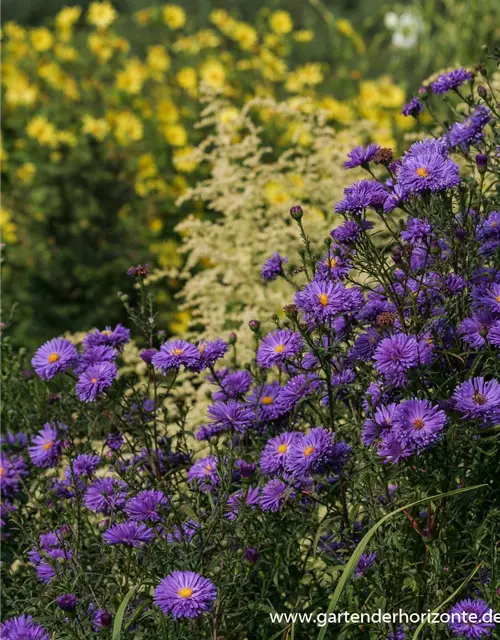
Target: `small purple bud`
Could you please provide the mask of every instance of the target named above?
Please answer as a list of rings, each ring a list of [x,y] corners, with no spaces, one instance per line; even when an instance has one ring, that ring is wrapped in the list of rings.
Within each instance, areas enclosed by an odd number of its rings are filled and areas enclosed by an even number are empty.
[[[259,557],[259,553],[258,553],[257,549],[256,549],[252,547],[246,547],[244,550],[244,557],[247,562],[251,564],[255,564],[257,561]]]
[[[231,332],[228,337],[228,342],[231,346],[232,345],[236,344],[237,340],[237,334],[233,332]]]
[[[488,156],[480,153],[475,156],[476,165],[478,170],[480,174],[484,174],[486,171],[488,164]]]
[[[251,331],[255,332],[259,331],[261,325],[259,321],[255,319],[251,319],[248,323],[248,325],[251,330]]]
[[[68,593],[57,597],[56,602],[60,609],[67,612],[72,612],[76,609],[77,600],[75,594]]]
[[[290,215],[294,220],[299,221],[302,219],[303,215],[303,211],[301,206],[300,205],[296,205],[290,208]]]
[[[150,365],[152,361],[152,357],[157,353],[156,349],[151,348],[149,349],[145,349],[139,353],[139,357],[147,364]]]

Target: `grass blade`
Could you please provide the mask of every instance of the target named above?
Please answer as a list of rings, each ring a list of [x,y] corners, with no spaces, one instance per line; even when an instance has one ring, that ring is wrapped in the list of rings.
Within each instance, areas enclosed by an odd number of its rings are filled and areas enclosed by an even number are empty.
[[[130,601],[137,591],[139,586],[137,585],[130,589],[121,602],[115,617],[113,627],[112,640],[120,640],[123,622],[124,617],[126,609]]]
[[[360,560],[361,556],[375,533],[384,523],[396,515],[408,509],[423,503],[457,495],[482,488],[488,486],[487,484],[482,484],[471,487],[467,487],[436,495],[424,498],[405,505],[386,515],[373,525],[361,540],[347,563],[338,583],[331,599],[326,613],[328,617],[334,610],[347,584]],[[318,636],[317,640],[324,640],[328,626],[326,624],[321,630]]]

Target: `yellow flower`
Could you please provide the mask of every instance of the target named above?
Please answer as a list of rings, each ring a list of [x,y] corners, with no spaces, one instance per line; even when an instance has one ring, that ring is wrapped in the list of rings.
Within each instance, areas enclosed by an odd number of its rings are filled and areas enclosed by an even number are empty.
[[[8,37],[13,40],[24,40],[26,37],[26,30],[19,25],[14,22],[10,21],[3,26],[3,30]]]
[[[285,11],[280,10],[272,13],[269,20],[270,22],[270,26],[273,32],[279,35],[285,35],[291,32],[293,28],[293,22],[289,13]]]
[[[279,182],[275,181],[271,181],[264,185],[263,193],[265,199],[268,203],[276,206],[280,206],[286,203],[289,199],[283,184]]]
[[[180,266],[182,262],[181,254],[178,250],[178,244],[174,239],[169,239],[164,242],[158,243],[153,243],[150,248],[157,258],[158,263],[162,268],[176,267]]]
[[[191,67],[183,67],[176,75],[176,80],[180,87],[184,89],[190,93],[194,93],[197,88],[197,76],[195,68]]]
[[[134,13],[134,19],[139,26],[144,26],[148,24],[150,20],[150,13],[147,9],[145,10],[141,10]]]
[[[45,116],[35,116],[28,124],[26,128],[26,132],[29,137],[37,140],[40,144],[44,145],[55,146],[57,143],[57,131],[53,124],[49,122]]]
[[[169,327],[174,335],[181,335],[185,333],[189,327],[191,316],[190,312],[186,310],[182,311],[179,311],[174,314],[174,319],[170,322]]]
[[[14,243],[17,239],[16,226],[12,219],[12,213],[3,207],[2,206],[0,217],[0,226],[3,240],[7,243]]]
[[[169,144],[176,147],[182,147],[186,145],[187,139],[187,135],[186,131],[182,125],[175,124],[165,126],[162,130],[163,135]]]
[[[164,99],[159,102],[157,109],[157,112],[159,121],[165,124],[172,124],[177,122],[179,118],[178,110],[175,104],[171,100],[167,99]]]
[[[119,51],[124,53],[128,52],[130,48],[130,44],[129,43],[125,38],[120,37],[116,37],[112,39],[111,44],[115,49]]]
[[[171,189],[172,193],[175,198],[179,197],[183,195],[187,192],[188,186],[187,180],[184,176],[180,175],[176,175],[173,180],[171,184]]]
[[[56,43],[54,50],[55,55],[59,58],[64,61],[75,61],[78,57],[78,52],[74,48],[64,44]]]
[[[170,29],[174,30],[179,29],[183,27],[186,21],[186,14],[183,8],[177,5],[166,5],[163,9],[163,19],[165,23]]]
[[[339,19],[336,23],[337,28],[339,32],[348,37],[352,37],[353,36],[355,32],[352,25],[349,20],[345,19]]]
[[[87,21],[99,30],[106,30],[115,20],[117,16],[117,12],[109,1],[105,1],[103,2],[92,2],[89,7],[87,15]]]
[[[195,154],[195,150],[192,146],[189,146],[178,149],[175,149],[173,153],[173,165],[176,170],[185,173],[192,173],[198,166],[199,162]]]
[[[217,115],[217,120],[221,123],[225,125],[229,124],[237,119],[239,115],[239,110],[235,107],[226,107],[220,111]]]
[[[162,73],[168,70],[171,65],[171,61],[170,57],[165,49],[162,45],[149,46],[147,52],[147,57],[146,61],[149,68],[154,72]]]
[[[325,111],[328,117],[338,121],[343,124],[346,124],[352,122],[354,118],[354,113],[351,107],[345,103],[339,101],[329,96],[325,96],[319,103],[319,108]]]
[[[32,162],[27,162],[22,165],[16,172],[16,178],[25,184],[30,184],[36,172],[36,167]]]
[[[67,131],[60,131],[57,136],[59,144],[60,143],[71,147],[75,147],[77,145],[78,141],[77,137],[71,132],[66,130]]]
[[[70,29],[78,20],[81,14],[81,8],[77,6],[70,7],[65,7],[57,14],[55,19],[56,27],[60,30],[64,31]]]
[[[125,68],[121,71],[117,72],[115,82],[117,89],[133,94],[138,94],[141,90],[148,74],[146,69],[140,60],[135,58],[128,62]]]
[[[44,52],[48,50],[52,47],[53,41],[53,37],[51,33],[48,29],[44,27],[40,27],[32,30],[30,36],[33,47],[36,51],[40,52]]]
[[[88,44],[91,51],[103,62],[107,62],[112,55],[113,51],[108,39],[96,33],[94,33],[89,35],[88,40]]]
[[[6,85],[6,90],[5,99],[8,104],[17,105],[32,105],[37,100],[38,94],[38,89],[36,86],[30,85],[29,80],[25,75],[19,72],[15,76],[8,78],[8,83],[4,72],[4,82]]]
[[[89,114],[85,114],[82,118],[82,133],[90,135],[98,140],[102,141],[106,136],[109,132],[110,126],[106,120],[102,118],[95,118]]]
[[[312,41],[314,37],[314,32],[311,30],[299,30],[294,33],[293,36],[296,41],[302,43],[307,43]]]
[[[149,153],[139,156],[138,165],[138,175],[143,179],[156,176],[158,172],[156,164],[153,156]]]
[[[205,62],[200,68],[201,81],[216,89],[223,87],[226,79],[226,73],[223,65],[218,61],[214,59]]]
[[[248,50],[252,49],[258,40],[258,34],[254,27],[243,22],[239,22],[235,27],[232,33],[232,37],[239,43],[240,47],[244,50]]]
[[[221,9],[216,9],[211,12],[209,18],[211,22],[220,28],[226,26],[231,19],[229,15],[225,10]]]
[[[154,218],[150,220],[148,225],[149,229],[155,233],[157,233],[161,231],[164,225],[163,224],[162,220],[159,218]]]
[[[129,111],[122,111],[109,114],[109,120],[113,127],[114,134],[119,143],[125,146],[138,141],[143,137],[143,125],[136,115]]]
[[[402,131],[408,131],[414,128],[416,122],[414,118],[405,116],[398,112],[394,117],[395,123],[397,128]]]

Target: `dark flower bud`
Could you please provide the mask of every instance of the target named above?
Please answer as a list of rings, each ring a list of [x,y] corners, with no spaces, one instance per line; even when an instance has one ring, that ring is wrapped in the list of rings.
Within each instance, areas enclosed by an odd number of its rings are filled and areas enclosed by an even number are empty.
[[[396,264],[400,264],[402,261],[402,252],[400,248],[398,246],[393,252],[393,260]]]
[[[383,312],[378,315],[376,319],[376,323],[379,325],[386,326],[392,326],[395,322],[396,318],[396,314],[392,312]]]
[[[290,208],[290,215],[294,220],[299,221],[302,219],[303,215],[303,211],[301,206],[297,205]]]
[[[378,150],[373,159],[374,164],[387,166],[392,163],[393,157],[393,151],[389,148],[382,147],[378,149]]]
[[[144,278],[148,276],[149,272],[149,264],[140,265],[132,266],[127,270],[127,275],[131,277]]]
[[[477,92],[480,97],[484,99],[486,98],[487,94],[488,93],[486,88],[482,85],[479,85],[477,88]]]
[[[476,165],[478,170],[480,174],[484,174],[486,171],[488,164],[488,156],[480,153],[475,156]]]
[[[465,228],[461,226],[457,226],[455,229],[455,236],[460,240],[462,240],[466,238],[467,236],[467,232]]]
[[[259,558],[259,554],[256,548],[250,547],[246,547],[243,553],[245,560],[251,564],[255,564]]]
[[[232,345],[236,344],[237,340],[237,334],[233,332],[231,332],[228,337],[228,342],[231,346]]]
[[[159,338],[164,338],[166,336],[166,332],[167,331],[159,329],[161,330],[158,330],[157,334]]]
[[[287,317],[291,318],[295,318],[297,316],[298,310],[297,306],[294,304],[288,304],[283,307],[283,310]]]
[[[259,321],[255,319],[251,319],[248,323],[248,325],[251,331],[256,332],[258,332],[260,328],[261,325]]]
[[[56,601],[59,608],[66,612],[72,612],[76,609],[77,600],[75,594],[68,593],[57,597]]]

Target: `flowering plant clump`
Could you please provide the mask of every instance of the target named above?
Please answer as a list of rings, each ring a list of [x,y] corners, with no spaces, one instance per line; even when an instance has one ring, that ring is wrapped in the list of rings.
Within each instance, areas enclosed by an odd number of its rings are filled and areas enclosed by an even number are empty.
[[[237,336],[204,340],[165,339],[141,265],[128,270],[138,283],[137,301],[124,300],[128,316],[144,346],[145,379],[116,373],[132,332],[122,325],[90,331],[79,349],[64,339],[52,339],[31,355],[32,370],[7,341],[4,347],[4,435],[1,462],[4,587],[2,634],[9,638],[133,638],[289,638],[291,621],[273,622],[270,613],[309,613],[319,621],[336,611],[449,611],[450,623],[420,627],[380,622],[359,626],[332,619],[330,632],[345,638],[489,637],[499,633],[491,616],[500,610],[498,545],[500,382],[500,222],[498,100],[483,66],[479,88],[474,77],[457,86],[457,74],[440,79],[463,101],[455,122],[435,136],[415,143],[398,159],[386,150],[353,150],[345,161],[365,168],[369,178],[355,181],[334,205],[341,218],[316,253],[305,228],[303,207],[294,205],[289,212],[304,243],[299,262],[292,268],[293,256],[269,255],[262,274],[266,281],[286,276],[295,289],[274,329],[265,332],[257,318],[250,321],[256,356],[246,363],[239,362]],[[183,371],[212,383],[207,418],[192,431],[187,425],[189,406],[177,381]],[[306,626],[296,637],[314,638],[316,630]],[[454,130],[473,129],[455,145]],[[443,91],[423,99],[428,108]]]

